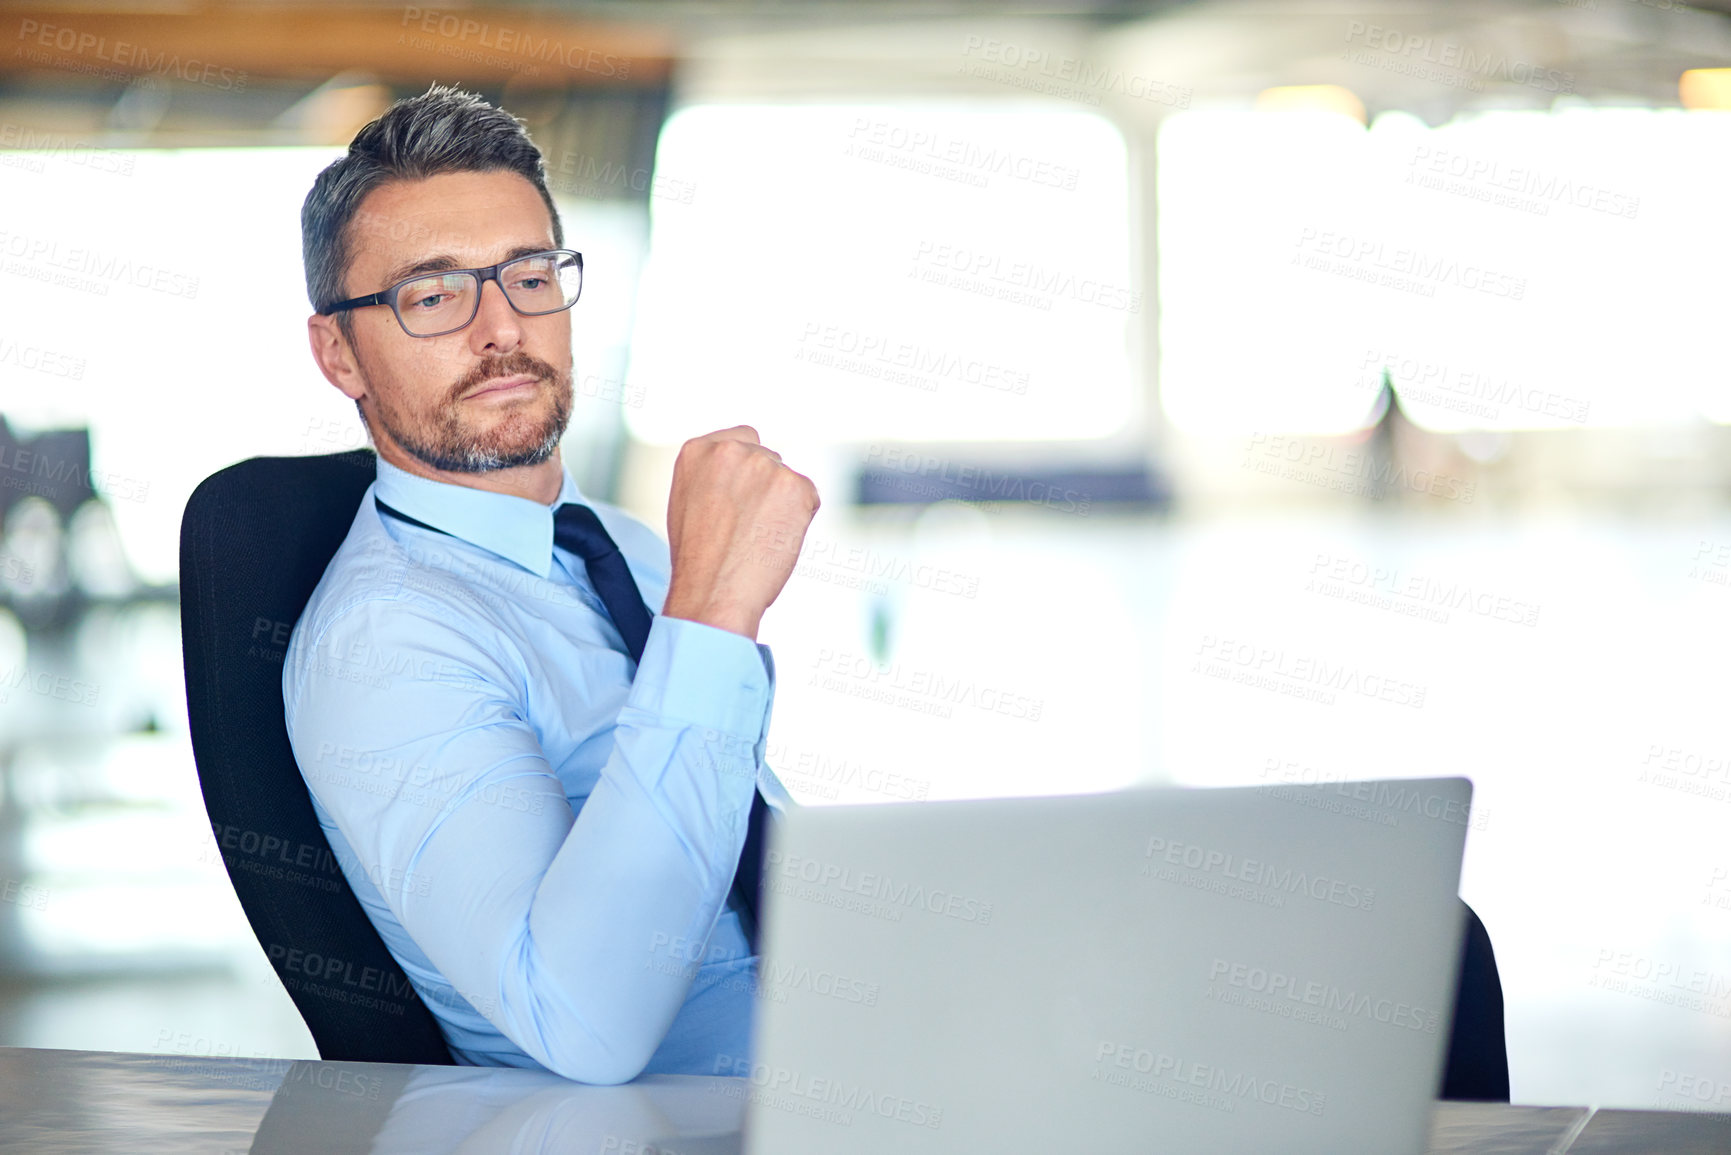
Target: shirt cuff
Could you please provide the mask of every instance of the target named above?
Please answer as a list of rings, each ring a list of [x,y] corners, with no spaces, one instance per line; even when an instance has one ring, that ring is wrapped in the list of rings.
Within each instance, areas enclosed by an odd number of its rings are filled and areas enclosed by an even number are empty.
[[[789,793],[773,769],[760,759],[758,764],[757,777],[758,791],[772,811],[779,815],[800,807],[800,803]]]
[[[720,731],[756,742],[765,734],[772,683],[765,649],[743,635],[695,621],[655,615],[626,706],[670,720]]]

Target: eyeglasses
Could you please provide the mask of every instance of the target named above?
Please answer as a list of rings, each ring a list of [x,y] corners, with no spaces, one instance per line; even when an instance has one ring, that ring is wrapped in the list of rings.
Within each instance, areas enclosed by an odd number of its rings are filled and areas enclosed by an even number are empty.
[[[322,311],[326,314],[373,305],[390,305],[404,331],[412,337],[435,337],[455,332],[469,325],[477,314],[483,285],[490,280],[498,284],[510,306],[521,316],[542,316],[570,309],[579,299],[584,261],[579,252],[561,249],[528,254],[485,268],[449,270],[418,275],[399,282],[381,292],[340,302]]]

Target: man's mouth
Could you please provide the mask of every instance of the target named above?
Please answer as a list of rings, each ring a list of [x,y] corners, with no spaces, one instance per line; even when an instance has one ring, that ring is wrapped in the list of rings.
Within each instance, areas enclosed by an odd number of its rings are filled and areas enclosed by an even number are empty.
[[[496,378],[488,381],[465,396],[465,400],[488,396],[494,396],[527,389],[538,384],[539,378],[524,374]]]

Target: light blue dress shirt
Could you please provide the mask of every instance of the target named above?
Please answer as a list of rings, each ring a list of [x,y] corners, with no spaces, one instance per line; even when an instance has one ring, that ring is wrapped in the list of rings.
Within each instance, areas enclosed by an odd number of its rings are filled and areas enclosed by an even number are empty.
[[[713,1073],[719,1056],[748,1055],[757,968],[730,892],[755,788],[777,809],[792,803],[763,760],[775,679],[769,648],[718,627],[656,615],[637,669],[577,557],[553,545],[553,509],[569,500],[591,505],[624,554],[648,607],[662,606],[671,570],[667,546],[650,528],[613,506],[584,499],[567,470],[554,505],[416,477],[379,459],[375,481],[292,634],[284,665],[285,719],[294,753],[338,862],[382,938],[438,1021],[459,1063],[544,1068],[581,1082],[620,1083],[643,1073]],[[373,497],[441,532],[380,514]]]

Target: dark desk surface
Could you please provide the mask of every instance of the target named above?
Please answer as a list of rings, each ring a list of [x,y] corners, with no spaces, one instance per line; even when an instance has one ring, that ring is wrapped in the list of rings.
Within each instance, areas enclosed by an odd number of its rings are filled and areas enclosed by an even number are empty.
[[[717,1155],[738,1152],[746,1089],[743,1079],[656,1075],[619,1087],[584,1086],[543,1073],[510,1069],[216,1058],[0,1047],[0,1150],[47,1155],[66,1153],[207,1153],[225,1155],[301,1152],[414,1155],[577,1152],[626,1155]],[[1724,1155],[1731,1150],[1731,1115],[1438,1103],[1430,1152],[1482,1155]]]

